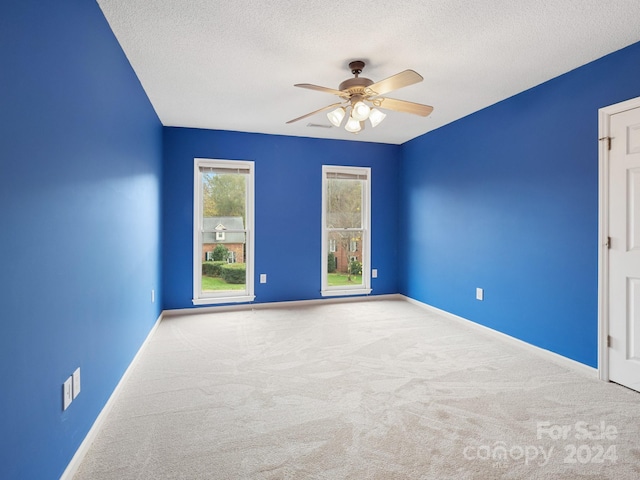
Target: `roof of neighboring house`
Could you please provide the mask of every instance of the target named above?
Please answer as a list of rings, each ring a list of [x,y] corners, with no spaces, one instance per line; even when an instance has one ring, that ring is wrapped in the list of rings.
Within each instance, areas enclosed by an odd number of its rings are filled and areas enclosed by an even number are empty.
[[[204,231],[203,240],[203,244],[241,244],[245,243],[244,233],[227,232],[227,230],[244,230],[243,218],[239,216],[235,217],[207,217],[203,218],[203,227]],[[224,232],[224,239],[216,239],[216,232]]]

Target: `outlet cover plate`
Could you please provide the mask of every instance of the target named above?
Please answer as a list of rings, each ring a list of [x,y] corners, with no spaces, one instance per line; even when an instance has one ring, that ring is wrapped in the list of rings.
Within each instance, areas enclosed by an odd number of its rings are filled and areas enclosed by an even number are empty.
[[[73,381],[72,382],[72,388],[73,394],[72,398],[75,399],[78,395],[79,394],[81,389],[80,374],[80,367],[78,367],[74,372],[72,376]]]
[[[72,378],[71,376],[67,378],[63,384],[63,410],[66,410],[68,408],[72,401]]]

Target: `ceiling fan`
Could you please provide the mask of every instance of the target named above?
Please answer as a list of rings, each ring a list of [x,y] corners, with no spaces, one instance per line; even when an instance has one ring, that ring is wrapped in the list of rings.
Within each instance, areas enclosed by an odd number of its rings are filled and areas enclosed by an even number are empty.
[[[349,132],[356,133],[364,129],[366,119],[370,121],[372,127],[376,127],[387,115],[378,109],[385,109],[414,114],[426,117],[433,111],[433,107],[426,105],[380,96],[394,90],[421,82],[424,78],[413,70],[406,70],[397,74],[375,83],[370,79],[359,76],[365,66],[365,62],[359,60],[348,63],[354,78],[347,79],[340,84],[337,90],[306,83],[293,86],[329,93],[339,97],[343,100],[286,122],[289,124],[327,110],[334,109],[326,115],[333,126],[340,127],[345,117],[349,114],[344,128]]]

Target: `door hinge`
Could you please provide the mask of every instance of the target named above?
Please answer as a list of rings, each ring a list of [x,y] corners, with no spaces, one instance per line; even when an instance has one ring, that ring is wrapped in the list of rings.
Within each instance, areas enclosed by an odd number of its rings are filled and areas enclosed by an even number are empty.
[[[611,238],[609,235],[606,240],[606,241],[605,245],[607,249],[611,249]]]
[[[611,150],[611,142],[612,138],[607,136],[608,137],[603,137],[599,138],[599,141],[606,141],[607,143],[607,150]]]
[[[610,348],[612,344],[612,337],[608,335],[607,338],[607,347]]]

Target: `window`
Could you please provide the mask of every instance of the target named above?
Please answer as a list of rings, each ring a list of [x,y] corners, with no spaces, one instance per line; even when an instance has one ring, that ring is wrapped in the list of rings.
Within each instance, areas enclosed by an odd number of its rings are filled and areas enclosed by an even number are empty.
[[[193,304],[198,305],[254,301],[253,271],[253,257],[254,163],[249,161],[194,159],[194,229],[193,282]]]
[[[370,168],[356,167],[323,166],[322,225],[322,296],[365,294],[370,293]]]

